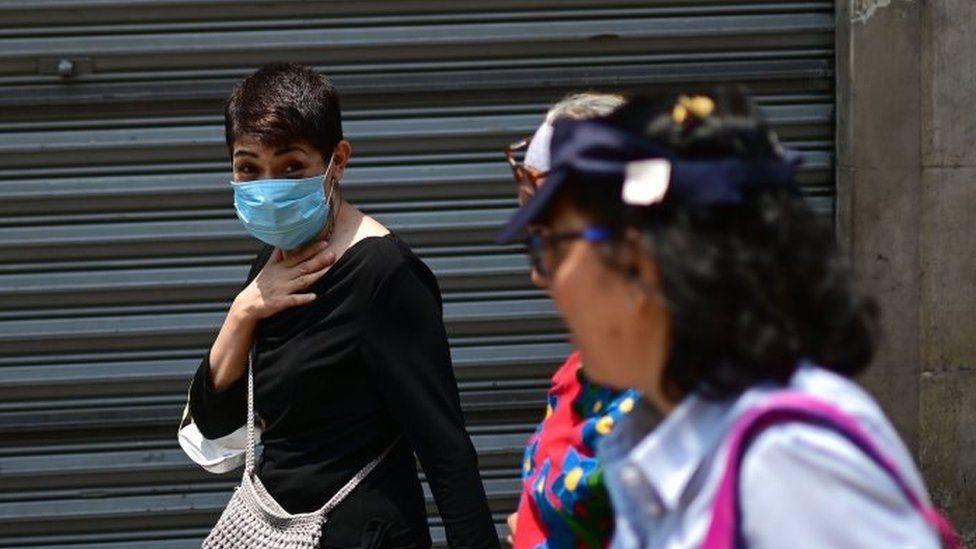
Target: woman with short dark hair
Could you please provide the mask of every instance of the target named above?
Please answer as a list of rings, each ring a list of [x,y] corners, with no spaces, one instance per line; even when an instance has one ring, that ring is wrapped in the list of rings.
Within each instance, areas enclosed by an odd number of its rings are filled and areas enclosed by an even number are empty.
[[[248,356],[253,349],[255,407],[262,426],[263,454],[255,472],[272,497],[290,514],[318,510],[365,466],[391,448],[385,458],[331,514],[322,534],[321,547],[430,547],[425,500],[413,458],[416,453],[425,472],[452,547],[496,547],[498,540],[479,474],[476,455],[465,429],[443,319],[438,281],[424,263],[397,236],[341,198],[340,183],[352,149],[343,138],[338,94],[326,78],[312,69],[291,64],[266,66],[238,84],[226,103],[226,136],[232,159],[235,209],[246,230],[266,244],[254,261],[243,290],[237,295],[209,352],[198,369],[190,390],[189,414],[205,439],[221,442],[245,424]]]
[[[710,95],[637,98],[604,119],[556,122],[551,141],[551,165],[545,184],[504,229],[502,238],[511,238],[531,222],[530,251],[583,356],[584,368],[592,380],[617,388],[637,387],[646,398],[628,414],[607,419],[618,423],[598,449],[615,509],[615,547],[936,547],[945,524],[931,508],[923,482],[907,450],[877,404],[849,378],[866,368],[874,352],[877,314],[874,302],[859,295],[824,223],[798,193],[795,181],[796,156],[783,149],[747,96],[735,91]]]

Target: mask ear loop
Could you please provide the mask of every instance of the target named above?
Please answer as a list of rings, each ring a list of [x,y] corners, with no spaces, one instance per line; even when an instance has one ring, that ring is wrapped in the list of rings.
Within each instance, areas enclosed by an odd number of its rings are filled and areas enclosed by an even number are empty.
[[[335,192],[337,191],[339,180],[334,176],[324,182],[327,184],[331,183],[325,202],[330,208],[329,218],[325,235],[325,240],[329,241],[334,231],[339,210],[335,202]],[[334,162],[334,151],[325,172],[327,178]],[[341,201],[338,203],[341,205]]]

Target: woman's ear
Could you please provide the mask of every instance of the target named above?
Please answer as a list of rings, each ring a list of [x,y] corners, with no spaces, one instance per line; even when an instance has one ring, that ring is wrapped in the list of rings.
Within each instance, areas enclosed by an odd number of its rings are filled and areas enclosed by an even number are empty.
[[[640,232],[634,229],[628,229],[625,233],[622,245],[623,249],[620,258],[625,261],[622,265],[629,283],[633,284],[635,293],[640,295],[644,303],[650,299],[659,299],[661,295],[661,285],[660,272],[657,264],[643,242],[643,237]]]
[[[351,156],[352,150],[351,143],[343,138],[336,146],[334,150],[333,164],[334,166],[334,179],[337,181],[342,179],[344,171]]]
[[[618,264],[622,270],[628,282],[634,282],[639,280],[641,273],[640,261],[644,255],[640,241],[640,233],[634,229],[630,228],[625,231],[621,240],[617,248],[616,252]]]
[[[641,287],[648,296],[652,298],[660,298],[662,294],[662,287],[660,271],[657,263],[646,252],[638,258],[637,267],[637,274],[636,278]]]

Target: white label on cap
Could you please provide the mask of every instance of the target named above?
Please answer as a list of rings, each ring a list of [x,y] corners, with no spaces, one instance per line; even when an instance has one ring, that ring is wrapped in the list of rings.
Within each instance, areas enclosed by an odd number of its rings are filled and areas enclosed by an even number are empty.
[[[549,171],[550,165],[550,145],[552,137],[553,129],[552,125],[544,122],[537,130],[529,142],[524,159],[524,164],[539,171],[544,172]]]
[[[650,159],[627,163],[626,174],[622,192],[622,199],[625,204],[639,206],[648,206],[662,201],[669,187],[671,172],[671,163],[665,159]]]

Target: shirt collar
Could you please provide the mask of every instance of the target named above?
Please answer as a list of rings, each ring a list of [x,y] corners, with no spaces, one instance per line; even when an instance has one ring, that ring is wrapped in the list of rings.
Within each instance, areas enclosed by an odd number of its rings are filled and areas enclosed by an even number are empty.
[[[683,400],[664,420],[658,428],[633,447],[626,459],[636,466],[660,498],[665,507],[672,509],[676,507],[689,482],[705,458],[716,445],[725,429],[732,403],[728,401],[707,401],[696,395],[692,395]]]
[[[652,431],[634,445],[626,455],[625,460],[638,468],[652,489],[656,492],[664,506],[669,509],[676,508],[692,479],[722,442],[723,437],[737,417],[776,387],[770,384],[753,387],[737,397],[720,400],[708,400],[695,393],[688,396]]]

